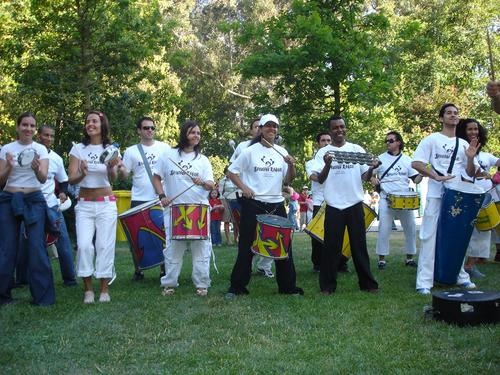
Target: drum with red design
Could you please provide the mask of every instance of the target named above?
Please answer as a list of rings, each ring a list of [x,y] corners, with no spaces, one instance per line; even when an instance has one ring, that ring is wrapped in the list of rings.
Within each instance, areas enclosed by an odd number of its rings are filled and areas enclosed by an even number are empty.
[[[209,227],[208,218],[209,206],[204,204],[176,204],[171,206],[171,229],[172,233],[171,240],[204,240],[209,238]]]
[[[292,240],[293,230],[293,224],[286,218],[280,216],[267,214],[265,215],[257,215],[256,235],[251,247],[252,252],[259,255],[275,259],[287,259],[289,250]]]

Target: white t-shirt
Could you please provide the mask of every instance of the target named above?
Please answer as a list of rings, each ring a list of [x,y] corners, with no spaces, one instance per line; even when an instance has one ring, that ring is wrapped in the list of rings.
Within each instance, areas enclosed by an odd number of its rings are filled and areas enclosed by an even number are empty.
[[[252,140],[248,140],[240,143],[239,143],[229,161],[231,163],[233,163],[239,156],[243,151],[245,149],[250,145],[251,141]]]
[[[312,181],[311,184],[311,188],[313,204],[315,206],[321,206],[324,200],[323,191],[323,185],[316,181]],[[305,166],[306,168],[306,174],[309,179],[313,174],[317,175],[319,173],[313,172],[313,168],[315,163],[315,159],[310,159],[312,160],[307,161]]]
[[[199,154],[196,157],[194,152],[189,153],[181,152],[180,156],[177,148],[171,148],[161,154],[152,172],[162,178],[165,193],[169,198],[173,198],[193,184],[192,178],[200,178],[204,181],[214,181],[211,163],[206,156]],[[208,199],[209,192],[200,186],[194,186],[185,192],[173,201],[173,204],[192,203],[209,204]],[[181,166],[186,173],[183,173],[172,161]]]
[[[80,160],[86,160],[88,167],[88,173],[79,184],[80,187],[87,188],[96,188],[109,187],[111,186],[109,182],[106,165],[100,162],[99,158],[104,150],[103,144],[95,145],[90,144],[86,146],[81,143],[74,145],[70,151],[70,154]]]
[[[263,202],[272,203],[277,203],[285,201],[282,195],[282,184],[288,170],[288,165],[277,151],[270,147],[265,147],[260,143],[256,143],[244,150],[234,163],[229,166],[228,170],[233,173],[238,174],[243,183],[257,195],[255,199]],[[282,146],[274,145],[275,148],[282,154],[286,156],[288,153]]]
[[[364,194],[361,176],[370,168],[366,165],[345,163],[340,163],[332,161],[327,179],[323,182],[324,195],[324,199],[329,206],[342,210],[351,207],[356,204],[363,201]],[[320,174],[325,164],[323,158],[328,151],[361,152],[365,153],[365,151],[361,146],[347,142],[341,147],[337,147],[330,145],[325,146],[318,151],[315,157],[315,162],[312,168],[312,172]]]
[[[476,159],[481,168],[481,172],[489,173],[491,168],[495,166],[499,158],[498,158],[491,154],[486,152],[480,151],[478,155],[476,155]],[[476,179],[475,184],[481,187],[486,191],[491,190],[489,191],[495,201],[499,201],[498,193],[497,193],[499,189],[491,189],[493,185],[491,179]]]
[[[418,172],[410,166],[412,161],[409,156],[403,154],[396,164],[387,172],[381,182],[381,190],[382,188],[381,196],[384,197],[388,194],[400,191],[409,191],[409,178],[418,175]],[[383,163],[373,171],[377,173],[379,179],[400,155],[395,156],[390,154],[388,151],[378,156],[378,159]]]
[[[448,137],[440,133],[433,133],[422,140],[419,144],[413,156],[413,161],[418,161],[426,164],[430,163],[435,170],[439,171],[442,175],[447,175],[447,171],[450,164],[452,155],[454,151],[456,143],[456,137]],[[464,150],[470,145],[464,140],[459,137],[459,142],[456,159],[451,174],[456,177],[446,182],[451,183],[461,180],[461,174],[466,170],[467,164],[467,158]],[[441,198],[443,191],[443,183],[429,178],[427,197],[432,198]],[[477,170],[479,166],[475,160],[474,162]]]
[[[144,165],[143,159],[139,150],[138,145],[134,145],[127,148],[124,154],[123,163],[128,171],[133,173],[131,200],[148,201],[158,198]],[[149,146],[142,145],[146,159],[152,172],[161,154],[171,147],[165,143],[158,141],[154,141],[153,145]]]
[[[49,159],[49,163],[47,181],[43,185],[41,190],[47,202],[48,207],[53,207],[58,205],[58,199],[54,193],[55,189],[55,181],[56,179],[59,183],[68,181],[68,177],[64,167],[63,159],[55,152],[51,150],[48,155]]]
[[[5,187],[30,188],[41,189],[42,185],[37,179],[34,171],[31,167],[31,163],[22,167],[18,163],[18,157],[21,152],[27,149],[34,149],[38,155],[40,160],[48,159],[48,153],[47,148],[43,145],[33,141],[32,143],[25,145],[21,144],[17,140],[2,147],[0,154],[0,159],[6,160],[6,154],[9,153],[13,155],[14,161],[14,166],[7,180]]]

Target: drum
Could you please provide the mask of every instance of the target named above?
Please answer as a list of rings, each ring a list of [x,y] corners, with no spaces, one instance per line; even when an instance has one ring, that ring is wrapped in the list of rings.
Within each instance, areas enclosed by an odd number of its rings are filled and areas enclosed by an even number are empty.
[[[473,230],[476,218],[484,198],[484,190],[474,184],[460,181],[449,185],[445,183],[444,193],[441,200],[441,205],[437,228],[435,253],[434,276],[435,281],[445,284],[455,284],[459,273],[463,263],[466,252]]]
[[[171,212],[172,233],[171,240],[204,240],[209,238],[208,218],[209,206],[204,204],[177,204],[172,205]]]
[[[119,150],[116,144],[112,144],[112,145],[107,146],[101,154],[99,158],[100,162],[104,164],[108,164],[111,161],[115,159],[119,156]]]
[[[293,225],[288,219],[280,216],[267,214],[263,215],[257,215],[256,235],[251,247],[252,252],[258,255],[274,259],[284,259],[288,258],[289,249],[292,241]]]
[[[165,231],[163,217],[163,210],[157,199],[129,209],[118,216],[130,245],[134,262],[138,269],[147,269],[164,263],[163,250],[165,246]]]
[[[17,163],[18,161],[19,166],[23,167],[31,165],[32,162],[38,155],[35,150],[31,148],[27,148],[20,152],[17,158]]]
[[[477,230],[482,231],[488,231],[496,227],[500,224],[500,214],[497,209],[496,205],[492,198],[491,194],[487,193],[486,192],[482,206],[478,214],[476,221],[476,226]]]
[[[417,192],[409,191],[397,191],[387,195],[388,204],[389,208],[399,210],[412,210],[419,209],[420,205],[420,197]]]
[[[326,203],[323,203],[320,209],[307,226],[304,230],[307,233],[312,237],[323,243],[324,241],[324,223],[326,207]],[[376,212],[363,202],[363,206],[365,221],[365,227],[366,231],[367,231],[377,216]],[[347,257],[351,257],[351,251],[349,242],[349,238],[347,229],[346,227],[344,234],[343,245],[342,250],[342,254]]]

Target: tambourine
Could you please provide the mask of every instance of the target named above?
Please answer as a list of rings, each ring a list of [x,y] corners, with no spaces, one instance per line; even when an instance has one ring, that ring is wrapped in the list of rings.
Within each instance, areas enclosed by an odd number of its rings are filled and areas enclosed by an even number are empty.
[[[104,164],[108,164],[111,161],[115,159],[120,156],[119,150],[116,144],[112,144],[112,145],[107,146],[101,154],[99,158],[100,162]]]
[[[28,148],[19,153],[17,159],[19,166],[24,167],[29,166],[38,155],[36,151],[32,148]]]

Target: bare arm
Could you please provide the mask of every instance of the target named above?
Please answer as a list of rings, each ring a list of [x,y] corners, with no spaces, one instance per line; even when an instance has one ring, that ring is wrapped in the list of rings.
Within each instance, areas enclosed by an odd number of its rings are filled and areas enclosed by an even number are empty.
[[[449,180],[454,178],[456,176],[439,176],[433,169],[429,169],[425,163],[418,161],[413,161],[412,164],[412,168],[418,171],[422,176],[431,178],[432,179],[438,181],[444,181]]]
[[[284,158],[285,161],[288,165],[287,173],[284,179],[284,185],[288,185],[292,182],[296,175],[295,164],[295,160],[292,156],[288,155]]]
[[[322,170],[318,176],[318,182],[321,184],[323,184],[325,180],[326,180],[328,176],[330,171],[330,167],[333,159],[333,156],[327,153],[324,155],[324,159],[325,165]]]
[[[69,176],[68,182],[72,185],[76,185],[80,183],[84,179],[88,172],[87,162],[81,160],[70,154],[70,158],[68,170],[68,178]]]
[[[47,179],[49,160],[47,159],[42,159],[42,160],[35,158],[32,162],[31,167],[33,170],[38,181],[43,184],[45,183]]]
[[[5,184],[9,176],[13,169],[14,164],[13,155],[7,152],[6,156],[6,160],[0,159],[0,186],[6,185]]]

